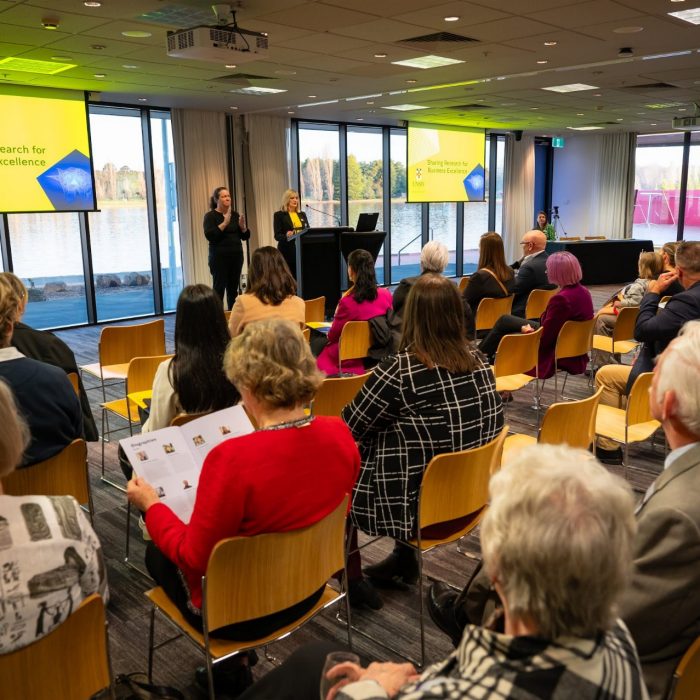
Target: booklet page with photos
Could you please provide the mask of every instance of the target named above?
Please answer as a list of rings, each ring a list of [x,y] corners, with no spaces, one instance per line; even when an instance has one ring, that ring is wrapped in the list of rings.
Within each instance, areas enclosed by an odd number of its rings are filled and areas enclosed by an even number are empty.
[[[211,449],[225,440],[253,432],[254,428],[242,406],[238,405],[209,414],[178,427],[169,427],[119,440],[135,474],[146,479],[155,489],[163,503],[169,506],[183,522],[188,523],[193,509],[199,477],[204,460]]]

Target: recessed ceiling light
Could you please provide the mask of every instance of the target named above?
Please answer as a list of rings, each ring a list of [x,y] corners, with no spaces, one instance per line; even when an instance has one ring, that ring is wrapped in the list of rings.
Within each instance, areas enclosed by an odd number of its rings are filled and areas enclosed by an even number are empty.
[[[416,68],[427,69],[463,63],[465,61],[434,55],[428,55],[399,61],[392,61],[392,65],[399,65]]]
[[[539,109],[539,107],[531,107],[530,110],[535,111]]]
[[[238,66],[235,64],[225,64],[225,68],[230,69],[234,69]]]
[[[308,95],[307,97],[312,99],[317,98],[317,95]]]
[[[290,110],[289,112],[288,110],[288,114],[292,115],[296,113],[294,111]]]
[[[331,104],[339,103],[339,99],[332,99],[334,100],[329,100],[311,103],[308,103],[297,105],[297,107],[301,108]]]
[[[654,123],[650,123],[650,126],[655,126],[658,124]]]
[[[570,126],[565,128],[572,130],[589,131],[594,130],[598,130],[603,129],[603,127],[597,126],[590,126],[572,127]]]
[[[379,59],[386,58],[387,58],[387,54],[385,53],[375,53],[374,56],[376,58],[381,58]]]
[[[596,97],[600,97],[603,95],[600,93],[594,93],[593,96]]]
[[[238,107],[236,106],[230,106],[229,109],[234,110],[238,110]]]
[[[670,1],[675,3],[679,2],[683,2],[686,0],[672,0]]]
[[[398,104],[400,105],[386,106],[382,108],[397,111],[412,111],[417,110],[428,109],[428,107],[426,106],[410,104]]]
[[[137,69],[138,67],[137,65],[131,64],[122,64],[122,67],[126,69]]]
[[[576,116],[585,116],[585,114],[583,113],[577,113]]]
[[[141,97],[142,98],[138,98],[138,101],[142,102],[146,102],[147,100],[147,98]]]
[[[356,118],[356,121],[364,121],[364,118]]]
[[[549,47],[556,46],[558,42],[556,41],[546,41],[545,40],[544,45]]]
[[[152,36],[151,32],[140,30],[129,30],[121,32],[122,35],[129,38],[147,38]]]
[[[405,82],[408,84],[416,84],[417,82],[417,80],[413,79],[407,79]]]
[[[669,15],[677,18],[692,24],[696,25],[700,24],[700,7],[696,8],[673,12],[668,13]]]
[[[104,78],[105,76],[105,74],[101,73],[95,73],[94,76],[96,78]]]
[[[83,3],[85,7],[94,8],[100,7],[103,3],[93,0],[87,0]]]
[[[282,93],[288,91],[285,89],[281,89],[265,87],[249,86],[251,87],[247,87],[237,88],[229,91],[233,93],[253,95],[264,95]]]
[[[537,60],[537,64],[543,65],[548,63],[548,60],[541,59],[543,60]]]
[[[459,20],[461,18],[458,16],[453,16],[448,16],[444,17],[444,21],[447,22],[455,22]]]
[[[106,46],[101,44],[92,44],[91,47],[92,49],[97,50],[102,50],[106,48]]]
[[[678,111],[681,112],[687,111],[686,108],[679,108]]]
[[[371,105],[375,104],[374,101],[367,101],[366,103],[367,105]]]
[[[569,84],[554,86],[546,87],[541,89],[554,92],[561,93],[566,93],[579,91],[583,91],[593,89],[599,89],[595,86],[579,83],[573,83]]]
[[[665,103],[654,103],[644,105],[648,108],[653,109],[665,109],[676,108],[682,105],[684,103],[676,102],[669,102]]]
[[[622,26],[624,27],[619,27],[613,30],[613,33],[620,34],[631,34],[641,32],[644,28],[640,26]]]
[[[45,61],[34,59],[28,59],[16,57],[6,57],[0,60],[0,68],[14,71],[50,75],[56,74],[77,66],[76,64]]]

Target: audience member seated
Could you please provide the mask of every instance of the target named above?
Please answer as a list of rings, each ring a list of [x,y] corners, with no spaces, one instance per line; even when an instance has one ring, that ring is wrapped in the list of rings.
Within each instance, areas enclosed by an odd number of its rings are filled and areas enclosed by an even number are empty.
[[[0,569],[3,573],[0,589],[0,609],[3,621],[0,625],[0,654],[8,653],[29,645],[49,633],[77,609],[82,600],[93,593],[99,593],[106,601],[108,597],[106,574],[100,543],[85,514],[73,497],[21,496],[4,495],[0,480]],[[19,462],[29,441],[29,430],[19,414],[20,407],[15,404],[11,390],[0,380],[0,421],[3,427],[0,433],[0,479],[8,476]]]
[[[479,258],[477,271],[469,277],[469,283],[463,293],[463,297],[475,317],[480,301],[485,298],[500,298],[508,296],[512,293],[515,285],[515,276],[512,268],[506,264],[502,238],[498,233],[488,232],[481,236],[479,244]]]
[[[616,617],[616,608],[628,580],[635,527],[632,492],[627,484],[601,467],[587,452],[562,446],[539,445],[527,448],[490,480],[490,505],[481,524],[481,544],[485,570],[502,603],[501,615],[487,627],[466,625],[457,650],[419,675],[411,664],[373,663],[366,668],[347,662],[334,667],[327,675],[342,683],[332,689],[334,700],[378,700],[383,697],[410,700],[458,698],[466,700],[647,700],[634,642],[623,622]],[[267,698],[290,700],[317,698],[324,656],[330,648],[317,646],[298,651],[287,662],[264,677],[240,699]]]
[[[584,321],[593,318],[593,304],[590,292],[581,284],[582,272],[577,258],[568,252],[558,252],[546,258],[546,268],[548,279],[561,288],[549,301],[539,321],[531,321],[512,315],[505,315],[500,318],[492,330],[480,344],[480,350],[493,361],[499,343],[504,335],[515,333],[530,333],[543,326],[539,349],[538,377],[543,380],[554,375],[554,357],[557,338],[562,327],[567,320]],[[578,357],[562,359],[557,365],[572,374],[581,374],[585,371],[588,361],[587,354]]]
[[[28,424],[31,438],[29,446],[25,452],[20,466],[28,466],[52,457],[74,440],[82,436],[82,418],[79,400],[65,372],[55,366],[26,357],[10,344],[16,320],[19,316],[19,300],[7,279],[0,277],[0,378],[7,382],[14,394],[21,414]]]
[[[366,321],[375,316],[383,316],[392,306],[392,296],[388,289],[377,287],[374,261],[370,253],[364,250],[359,249],[351,252],[348,258],[348,277],[353,285],[340,300],[336,310],[332,325],[328,333],[327,343],[318,357],[318,368],[328,375],[338,374],[339,342],[342,330],[348,321]],[[362,359],[344,361],[342,368],[342,373],[361,374],[366,371]]]
[[[697,565],[700,554],[700,376],[697,369],[700,364],[700,321],[691,321],[684,326],[681,336],[672,342],[659,358],[650,395],[651,412],[661,422],[671,451],[666,457],[663,472],[649,488],[635,511],[638,528],[633,545],[633,567],[630,581],[619,603],[620,615],[628,626],[639,652],[644,677],[652,700],[664,700],[674,670],[686,650],[700,634],[700,569]],[[458,644],[464,627],[469,623],[480,624],[490,616],[494,598],[488,578],[480,571],[458,596],[446,584],[436,583],[431,587],[428,603],[429,610],[436,624]]]
[[[83,420],[83,438],[88,441],[97,441],[99,436],[88,398],[80,376],[75,357],[73,352],[65,342],[52,333],[35,329],[19,321],[25,311],[28,298],[27,290],[21,280],[14,273],[4,272],[0,276],[8,281],[19,300],[18,317],[14,327],[11,344],[27,357],[59,367],[67,373],[74,372],[78,376],[81,408]]]
[[[445,244],[435,240],[430,241],[421,249],[420,260],[421,275],[433,273],[442,275],[449,261],[449,252]],[[394,292],[392,306],[394,314],[398,316],[402,316],[405,303],[411,288],[420,276],[415,276],[402,279]]]
[[[535,289],[550,289],[554,286],[547,277],[546,262],[548,255],[545,250],[547,239],[545,234],[538,230],[533,230],[524,234],[521,244],[523,253],[523,257],[511,265],[516,272],[515,283],[513,288],[514,298],[512,308],[512,315],[524,317],[528,298],[531,291]]]
[[[638,272],[639,276],[635,281],[624,287],[607,303],[597,312],[594,334],[612,337],[619,312],[621,308],[639,306],[647,290],[650,281],[658,278],[664,268],[664,261],[660,254],[653,252],[641,252],[638,263]],[[610,353],[599,351],[595,351],[595,365],[599,366],[620,361],[619,355],[617,358]]]
[[[686,241],[680,243],[676,250],[676,271],[662,273],[658,279],[649,283],[647,292],[642,300],[635,328],[635,339],[643,343],[634,365],[605,365],[596,374],[596,387],[602,387],[601,404],[621,407],[638,374],[653,371],[655,359],[677,335],[685,322],[700,319],[700,241]],[[612,464],[620,464],[622,460],[622,450],[616,443],[606,438],[598,437],[596,454],[601,461]],[[659,300],[675,280],[679,281],[685,290],[671,297],[665,308],[659,309]]]
[[[651,412],[661,423],[671,451],[665,458],[664,470],[648,490],[637,510],[638,531],[634,551],[634,567],[630,585],[621,601],[620,614],[629,627],[638,649],[647,686],[652,700],[666,698],[673,671],[687,649],[700,634],[700,482],[700,320],[685,324],[679,338],[674,339],[659,358],[650,395]]]
[[[345,407],[342,414],[360,448],[362,467],[353,498],[351,514],[354,525],[365,533],[404,539],[414,536],[418,495],[424,471],[434,455],[481,446],[495,438],[504,425],[502,403],[496,391],[492,372],[483,363],[472,344],[465,337],[462,300],[454,283],[439,275],[425,274],[415,282],[407,298],[400,351],[379,364],[352,403]],[[381,563],[367,568],[366,573],[379,585],[412,584],[417,581],[418,567],[414,552],[397,543],[394,552]],[[356,595],[354,603],[365,602],[372,607],[380,606],[376,592],[366,586],[366,601]],[[350,576],[357,575],[360,563],[359,554],[350,561]]]
[[[339,418],[306,415],[304,410],[323,380],[299,326],[289,321],[269,319],[250,324],[230,344],[223,362],[227,377],[235,384],[258,428],[254,433],[228,440],[211,449],[203,464],[194,509],[188,525],[182,522],[159,498],[152,486],[139,477],[128,482],[128,499],[145,514],[146,525],[152,538],[146,553],[146,565],[152,577],[162,587],[189,623],[201,630],[202,580],[213,547],[224,538],[294,530],[313,524],[330,513],[353,487],[359,470],[359,455],[351,434]],[[313,606],[322,593],[322,589],[293,607],[268,616],[218,630],[212,635],[230,639],[256,639],[296,619]],[[218,682],[232,681],[239,689],[251,680],[246,658],[234,661],[219,674]]]
[[[281,252],[269,245],[254,250],[248,270],[248,286],[244,294],[237,297],[229,319],[229,326],[231,337],[238,335],[248,323],[267,318],[283,318],[297,323],[303,328],[305,324],[305,305],[303,300],[296,295],[297,285]]]
[[[661,249],[661,254],[663,261],[663,272],[675,272],[676,267],[675,258],[676,250],[680,242],[676,241],[665,243]],[[683,287],[676,278],[665,291],[665,296],[671,296],[677,293],[684,291]]]

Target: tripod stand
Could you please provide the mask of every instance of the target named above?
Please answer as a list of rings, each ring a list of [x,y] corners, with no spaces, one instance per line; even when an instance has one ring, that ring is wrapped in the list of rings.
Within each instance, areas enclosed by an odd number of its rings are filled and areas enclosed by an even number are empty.
[[[558,240],[560,237],[559,232],[559,228],[561,225],[562,236],[568,236],[563,223],[559,215],[559,207],[555,206],[552,210],[552,222],[554,227],[555,233],[555,238]]]

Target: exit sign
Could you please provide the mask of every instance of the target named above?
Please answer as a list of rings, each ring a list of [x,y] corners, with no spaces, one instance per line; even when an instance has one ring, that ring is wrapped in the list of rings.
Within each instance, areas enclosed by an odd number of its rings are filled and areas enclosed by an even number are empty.
[[[551,144],[553,148],[564,148],[565,142],[564,137],[553,137],[552,140]]]

